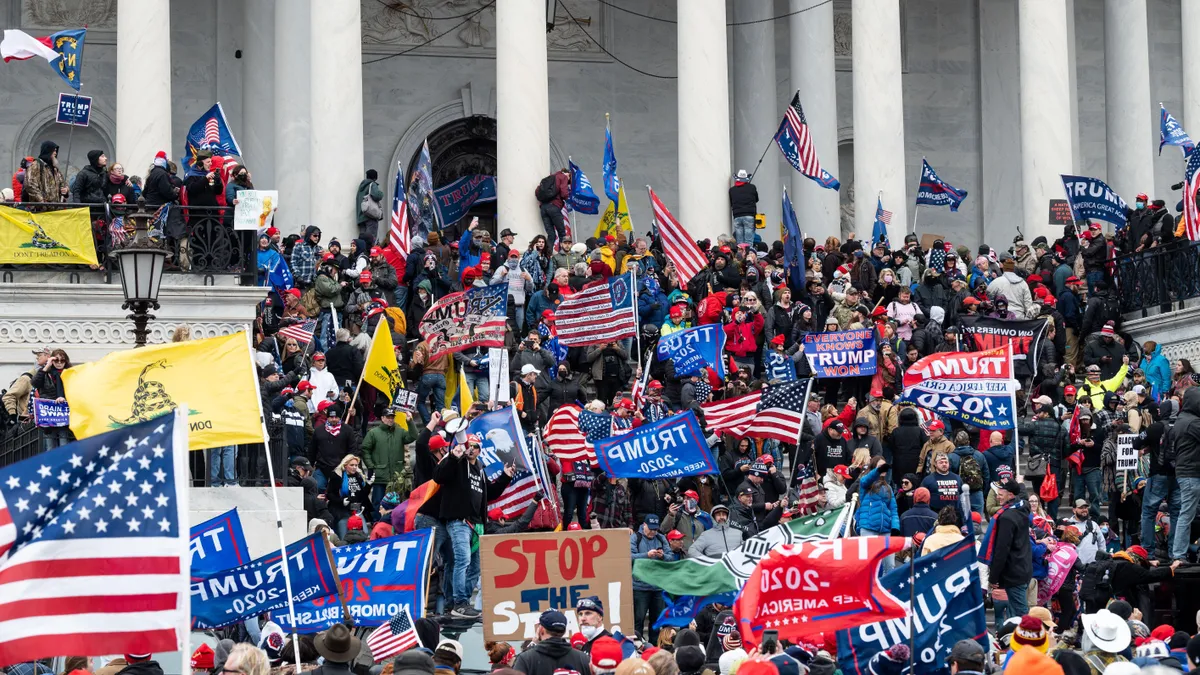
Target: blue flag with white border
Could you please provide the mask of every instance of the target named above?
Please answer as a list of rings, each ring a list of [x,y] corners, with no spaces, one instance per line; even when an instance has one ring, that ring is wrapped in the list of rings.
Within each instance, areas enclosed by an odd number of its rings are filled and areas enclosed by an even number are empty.
[[[920,407],[932,411],[945,418],[957,420],[980,429],[996,430],[1013,428],[1015,421],[1012,398],[1016,385],[1016,380],[966,379],[927,379],[917,384],[905,387],[902,400],[911,402]]]
[[[723,355],[726,335],[720,324],[707,324],[675,332],[660,338],[657,345],[657,352],[660,359],[670,359],[673,363],[676,376],[681,377],[702,371],[705,367],[713,367],[719,379],[725,379],[725,369]]]
[[[494,480],[504,469],[506,465],[512,464],[520,471],[529,471],[528,451],[524,434],[517,418],[516,407],[509,406],[477,416],[468,424],[466,434],[477,434],[482,437],[481,453],[478,460],[483,464],[485,475],[489,481]]]
[[[916,204],[932,206],[949,206],[952,212],[957,211],[961,203],[968,195],[967,191],[956,188],[943,181],[924,158],[922,164],[922,173],[917,195]]]
[[[709,451],[705,435],[694,413],[690,410],[652,424],[644,424],[625,433],[595,442],[595,452],[599,466],[609,477],[655,479],[716,473],[717,467]]]
[[[1076,221],[1100,220],[1111,223],[1118,229],[1122,229],[1127,223],[1128,203],[1100,179],[1082,176],[1061,175],[1067,198]]]
[[[1165,145],[1171,145],[1180,146],[1185,158],[1195,149],[1195,145],[1186,132],[1175,118],[1160,103],[1160,145],[1159,152],[1160,156]]]
[[[594,215],[599,213],[599,205],[600,201],[588,179],[580,167],[569,159],[570,185],[568,203],[573,210],[580,213]]]
[[[764,353],[764,369],[766,372],[766,378],[768,382],[790,382],[795,380],[797,376],[795,368],[795,363],[789,355],[776,351],[772,350]]]
[[[784,260],[787,273],[794,284],[799,284],[804,280],[805,259],[803,247],[803,236],[800,230],[794,209],[786,188],[784,188],[782,200],[784,236]]]
[[[239,515],[236,508],[190,528],[189,547],[191,558],[190,569],[193,580],[197,580],[197,576],[243,565],[251,560]]]
[[[666,626],[675,626],[679,627],[688,626],[701,612],[707,606],[716,603],[724,605],[732,605],[736,596],[736,592],[728,592],[704,596],[682,595],[672,600],[671,596],[664,592],[663,597],[665,608],[657,618],[653,626],[657,629]]]
[[[205,173],[198,163],[197,154],[202,150],[206,150],[215,155],[232,155],[241,156],[240,148],[225,117],[221,104],[217,102],[191,125],[185,141],[184,164],[186,176],[201,175]]]

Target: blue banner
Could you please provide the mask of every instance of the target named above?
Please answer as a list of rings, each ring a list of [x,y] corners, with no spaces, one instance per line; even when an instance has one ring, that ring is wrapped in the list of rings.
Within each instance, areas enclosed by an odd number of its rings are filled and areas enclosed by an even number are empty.
[[[378,626],[384,624],[402,608],[407,608],[413,620],[424,616],[433,540],[431,529],[422,529],[410,533],[336,548],[334,552],[338,574],[348,610],[357,626]],[[295,603],[298,633],[316,633],[342,621],[342,607],[335,596]],[[287,632],[293,632],[286,607],[274,613],[272,619]]]
[[[592,185],[580,167],[569,160],[570,188],[567,203],[572,210],[581,213],[594,215],[599,213],[599,198],[594,192]]]
[[[1160,105],[1160,147],[1159,151],[1160,157],[1165,144],[1180,146],[1186,158],[1195,148],[1195,145],[1186,132],[1178,122],[1164,107]]]
[[[1125,227],[1127,220],[1126,215],[1128,208],[1127,202],[1102,181],[1096,178],[1067,175],[1061,175],[1063,185],[1075,220],[1080,221],[1100,220],[1114,224],[1118,229]]]
[[[1015,420],[1012,399],[1016,384],[1016,380],[944,380],[928,379],[916,385],[906,387],[902,399],[947,418],[961,421],[977,428],[993,430],[1014,428]]]
[[[876,358],[875,333],[873,329],[856,329],[852,330],[805,334],[804,351],[815,377],[826,378],[855,377],[876,374]]]
[[[961,203],[967,196],[967,191],[958,189],[944,182],[936,173],[924,158],[923,161],[922,174],[918,190],[916,204],[934,206],[950,206],[951,211],[957,211]]]
[[[80,90],[81,80],[82,59],[86,34],[86,28],[60,31],[49,36],[51,48],[60,54],[60,58],[50,63],[63,80],[76,91]]]
[[[734,603],[736,592],[731,591],[707,596],[680,596],[673,600],[670,595],[664,592],[663,597],[666,606],[653,625],[655,629],[665,626],[675,626],[680,627],[687,626],[700,614],[702,609],[714,603],[730,606]]]
[[[294,279],[288,264],[281,255],[275,255],[270,257],[266,271],[266,279],[268,286],[280,292],[293,288],[294,284]]]
[[[881,584],[905,605],[912,596],[916,604],[911,609],[914,637],[915,675],[942,675],[950,673],[946,662],[952,648],[960,639],[975,639],[984,650],[988,649],[987,624],[978,572],[975,566],[974,536],[959,543],[917,558],[914,570],[908,565],[899,566],[881,579]],[[860,626],[837,632],[839,667],[843,675],[869,675],[868,666],[873,656],[896,645],[909,643],[908,617]],[[915,588],[909,587],[910,575],[916,576]]]
[[[410,237],[420,237],[427,242],[429,232],[438,231],[438,216],[437,201],[432,181],[432,163],[427,139],[423,144],[415,166],[409,180],[407,195],[410,219],[409,223]]]
[[[782,205],[783,209],[784,259],[785,266],[790,279],[793,284],[800,284],[805,277],[804,271],[806,266],[803,245],[803,236],[799,228],[798,223],[791,200],[785,187],[783,191]]]
[[[70,412],[68,403],[64,401],[60,403],[50,399],[43,399],[34,397],[32,401],[32,407],[34,422],[37,427],[64,427],[69,425]]]
[[[218,102],[196,120],[191,126],[185,140],[184,165],[186,175],[203,175],[204,171],[197,165],[197,153],[201,150],[206,150],[215,155],[232,155],[241,156],[240,148],[233,135],[220,103]]]
[[[693,412],[688,411],[651,424],[644,424],[628,432],[595,442],[595,452],[600,467],[609,477],[655,479],[716,473],[717,467],[710,453],[705,436]]]
[[[59,93],[58,107],[56,122],[62,124],[71,124],[85,127],[89,125],[91,104],[91,97],[74,94]]]
[[[675,375],[681,377],[702,371],[706,367],[713,367],[719,379],[725,380],[725,369],[723,356],[726,336],[721,324],[707,324],[672,333],[659,339],[657,350],[660,361],[669,359],[673,362]]]
[[[506,465],[512,464],[520,471],[530,471],[525,436],[519,423],[515,406],[510,406],[483,414],[473,419],[466,428],[466,434],[477,434],[482,437],[482,448],[479,460],[489,481],[494,480],[504,469]]]
[[[877,197],[877,207],[873,227],[872,242],[873,246],[883,245],[885,248],[890,250],[890,245],[887,232],[887,226],[890,222],[892,216],[891,212],[884,210],[882,206],[881,197]]]
[[[243,565],[251,561],[237,508],[195,526],[191,528],[189,545],[191,561],[190,570],[193,581],[197,581],[201,576]]]
[[[477,174],[462,177],[434,191],[438,220],[444,226],[456,223],[467,215],[468,210],[475,204],[496,201],[497,197],[495,176]]]
[[[604,191],[607,197],[615,203],[619,201],[618,196],[619,180],[617,176],[617,161],[613,145],[613,141],[610,127],[606,125],[605,137],[606,139],[603,157],[603,173],[602,178]]]
[[[244,565],[198,576],[190,585],[192,620],[192,629],[208,629],[231,625],[247,618],[286,607],[287,601],[283,565],[279,550]],[[337,598],[337,580],[326,542],[320,534],[313,534],[286,547],[293,602],[297,603],[322,598]]]
[[[790,382],[796,380],[797,376],[795,368],[795,364],[790,355],[772,350],[767,352],[764,356],[764,368],[766,372],[766,378],[769,383],[784,382]]]

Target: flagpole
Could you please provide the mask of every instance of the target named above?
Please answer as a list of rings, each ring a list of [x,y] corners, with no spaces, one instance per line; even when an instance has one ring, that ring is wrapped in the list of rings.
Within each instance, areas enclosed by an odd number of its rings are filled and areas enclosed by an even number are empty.
[[[261,387],[257,373],[257,365],[254,360],[254,353],[249,323],[246,327],[246,338],[251,375],[254,381],[262,436],[267,463],[271,494],[273,502],[282,563],[282,571],[285,583],[289,621],[294,632],[297,625],[294,600],[286,549],[286,544],[274,473],[269,437],[262,405]],[[301,675],[301,660],[297,636],[293,632],[293,646],[296,675]]]
[[[916,204],[914,210],[914,216],[912,224],[912,229],[911,231],[914,235],[916,232],[917,224],[919,220],[919,214],[920,204]]]
[[[631,269],[632,277],[632,284],[631,293],[633,297],[633,314],[638,365],[639,371],[642,367],[642,354],[640,338],[638,303],[637,278],[637,267],[636,265]]]
[[[68,138],[68,144],[65,162],[62,171],[62,175],[69,188],[69,182],[67,174],[69,169],[69,165],[73,140],[73,133],[74,129],[77,125],[76,121],[77,117],[79,92],[77,90],[73,97],[72,104],[72,109],[70,117],[71,123]],[[80,83],[80,88],[82,87],[82,83]]]
[[[652,216],[651,220],[652,226],[652,238],[658,239],[658,225],[657,218],[653,206],[653,192],[651,187],[648,183],[646,186],[648,194],[648,198],[652,206],[651,211]]]
[[[910,552],[910,565],[909,584],[910,588],[909,609],[907,616],[910,656],[909,673],[915,673],[915,634],[914,629],[913,614],[915,610],[915,572],[916,544],[913,540]]]
[[[747,182],[752,182],[754,176],[764,160],[766,155],[769,151],[772,144],[775,143],[775,138],[773,135],[765,148],[753,171],[751,171]]]
[[[1023,484],[1023,472],[1021,471],[1020,456],[1019,433],[1018,429],[1019,425],[1019,420],[1017,408],[1016,387],[1013,387],[1011,397],[1013,426],[1014,464],[1013,471],[1015,476],[1022,476],[1021,481]],[[1010,337],[1008,340],[1008,351],[1010,375],[1016,380],[1013,353],[1012,341]]]

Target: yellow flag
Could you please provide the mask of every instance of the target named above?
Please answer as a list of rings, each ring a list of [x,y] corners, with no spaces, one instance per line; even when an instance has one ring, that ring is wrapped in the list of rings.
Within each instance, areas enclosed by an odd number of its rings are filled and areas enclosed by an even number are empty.
[[[615,202],[610,201],[599,221],[594,234],[595,239],[601,239],[608,234],[615,232],[617,221],[617,206]]]
[[[460,414],[465,414],[466,412],[474,402],[473,393],[465,377],[465,370],[460,365],[459,380],[459,396]]]
[[[396,358],[390,330],[386,321],[380,321],[377,325],[365,363],[363,374],[363,381],[373,386],[388,398],[389,402],[393,401],[396,390],[404,385]]]
[[[189,409],[189,449],[193,450],[263,441],[257,374],[244,332],[227,336],[159,345],[111,353],[100,360],[70,368],[63,375],[66,397],[70,405],[70,427],[77,437],[83,438],[159,417],[185,402]]]
[[[98,261],[88,208],[70,209],[50,212],[34,213],[8,207],[0,207],[0,264],[33,264],[44,263],[97,265]]]
[[[633,232],[633,227],[630,218],[629,211],[623,184],[621,183],[618,189],[618,201],[616,211],[616,218],[619,228],[629,232]]]

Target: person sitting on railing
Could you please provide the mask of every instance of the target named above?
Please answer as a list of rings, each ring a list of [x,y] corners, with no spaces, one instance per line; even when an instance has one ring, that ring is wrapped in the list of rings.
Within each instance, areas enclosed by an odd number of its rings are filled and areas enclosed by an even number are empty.
[[[214,167],[214,159],[211,153],[205,150],[200,150],[197,154],[197,159],[201,173],[194,175],[189,175],[184,182],[189,206],[198,207],[216,207],[221,206],[217,196],[223,196],[224,186],[218,171]]]
[[[58,168],[58,145],[52,141],[47,140],[42,142],[38,157],[29,164],[24,184],[22,201],[28,203],[54,203],[65,202],[69,191],[65,178]]]

